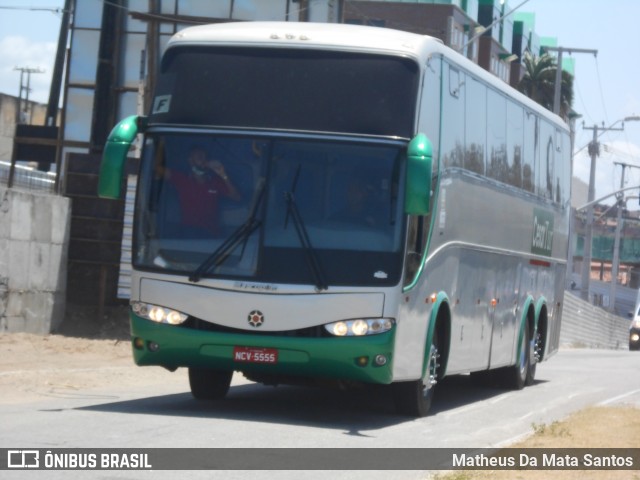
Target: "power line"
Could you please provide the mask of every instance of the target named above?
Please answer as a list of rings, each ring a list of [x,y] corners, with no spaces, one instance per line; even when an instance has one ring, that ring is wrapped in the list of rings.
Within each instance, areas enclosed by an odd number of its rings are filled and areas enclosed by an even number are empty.
[[[596,62],[595,60],[597,76],[598,84],[599,91],[602,104],[605,115],[605,121],[609,118],[606,107],[606,103],[604,97],[600,72],[599,69],[599,64],[596,56]]]
[[[59,8],[45,7],[35,7],[13,6],[0,6],[0,10],[7,10],[30,11],[48,11],[48,12],[60,14],[65,12],[64,8],[57,7]]]
[[[574,91],[578,91],[577,92],[584,111],[584,115],[593,123],[595,123],[594,119],[593,118],[589,112],[587,108],[579,86],[579,82],[574,80]],[[586,147],[586,145],[580,149],[577,153]]]

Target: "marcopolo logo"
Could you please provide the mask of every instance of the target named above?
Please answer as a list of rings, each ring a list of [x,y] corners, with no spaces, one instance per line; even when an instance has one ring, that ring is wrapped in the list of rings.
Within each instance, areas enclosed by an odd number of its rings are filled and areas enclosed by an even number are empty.
[[[261,326],[264,322],[264,316],[262,312],[258,310],[254,310],[249,313],[248,317],[248,321],[251,326],[257,328]]]
[[[533,230],[531,252],[538,255],[551,256],[552,254],[553,239],[554,233],[554,219],[553,214],[547,211],[536,209],[534,209],[533,222]]]

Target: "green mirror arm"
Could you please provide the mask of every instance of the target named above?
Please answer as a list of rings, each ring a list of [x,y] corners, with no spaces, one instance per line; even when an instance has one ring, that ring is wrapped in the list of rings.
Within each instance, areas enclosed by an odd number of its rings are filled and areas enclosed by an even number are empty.
[[[429,213],[430,208],[431,186],[432,166],[433,150],[431,142],[425,134],[418,133],[410,142],[407,148],[407,180],[405,194],[405,212],[410,215],[425,215]]]
[[[120,195],[124,166],[132,143],[133,143],[138,133],[144,130],[146,126],[146,117],[130,116],[119,122],[112,130],[108,138],[104,149],[101,163],[98,190],[98,195],[103,198],[119,199]]]

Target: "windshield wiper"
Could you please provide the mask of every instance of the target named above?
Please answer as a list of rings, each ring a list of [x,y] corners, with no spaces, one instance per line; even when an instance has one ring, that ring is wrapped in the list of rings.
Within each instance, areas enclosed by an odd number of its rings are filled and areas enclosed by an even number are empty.
[[[255,230],[259,228],[262,222],[256,218],[258,209],[264,196],[266,182],[262,179],[258,188],[258,192],[250,213],[246,221],[235,230],[212,254],[207,257],[189,277],[189,281],[194,282],[198,282],[206,272],[207,272],[213,267],[217,267],[226,261],[234,250],[241,244],[246,245],[247,240]]]
[[[315,286],[318,291],[327,290],[328,286],[326,280],[315,251],[311,244],[302,216],[301,216],[295,201],[294,193],[300,171],[300,164],[293,181],[291,190],[285,193],[285,200],[287,204],[287,215],[285,221],[285,228],[286,228],[289,216],[292,218],[298,237],[306,255],[307,263],[313,275],[315,282]]]

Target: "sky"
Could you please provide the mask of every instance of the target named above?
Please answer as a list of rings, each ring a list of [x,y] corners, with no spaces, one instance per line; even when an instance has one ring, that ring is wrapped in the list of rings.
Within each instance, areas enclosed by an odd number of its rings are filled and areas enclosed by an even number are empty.
[[[519,6],[518,11],[535,13],[535,31],[541,37],[556,37],[558,46],[566,48],[598,50],[597,56],[586,53],[575,53],[574,108],[582,117],[577,121],[574,166],[574,175],[588,183],[591,162],[585,147],[593,138],[593,126],[620,128],[625,117],[640,116],[640,64],[638,53],[639,42],[637,31],[640,14],[640,0],[528,0],[520,7],[523,0],[509,0],[509,10]],[[61,18],[61,14],[37,9],[44,8],[62,9],[65,0],[0,0],[0,93],[19,96],[20,73],[15,67],[41,68],[45,73],[32,74],[29,99],[46,103],[48,95]],[[640,121],[624,123],[624,131],[603,132],[599,139],[602,145],[596,168],[596,199],[609,194],[620,188],[621,167],[613,164],[619,162],[640,166]],[[627,168],[625,174],[625,186],[640,185],[640,168]],[[102,0],[81,0],[85,2],[99,2]],[[1,7],[20,7],[20,9],[7,9]]]

